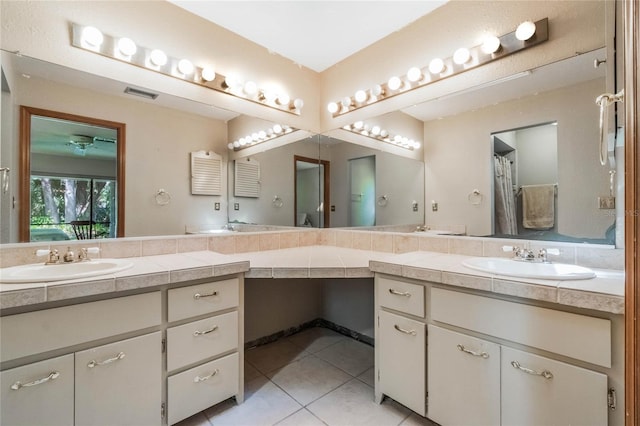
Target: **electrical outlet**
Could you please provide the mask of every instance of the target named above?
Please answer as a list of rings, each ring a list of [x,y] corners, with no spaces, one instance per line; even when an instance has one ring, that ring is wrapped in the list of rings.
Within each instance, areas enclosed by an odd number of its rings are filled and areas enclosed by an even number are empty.
[[[239,203],[234,203],[234,210],[237,210],[235,211],[239,210]]]
[[[215,202],[214,205],[214,210],[219,211],[221,207],[220,204],[220,202]]]
[[[330,207],[330,211],[333,212],[337,211],[336,210],[336,209],[335,205],[331,205]]]
[[[419,211],[418,210],[418,204],[415,200],[412,204],[412,210],[415,212]]]
[[[604,196],[602,197],[598,197],[599,210],[600,209],[615,209],[615,197],[613,196]]]
[[[438,212],[438,203],[434,200],[433,199],[431,203],[432,211],[436,212],[437,210]]]

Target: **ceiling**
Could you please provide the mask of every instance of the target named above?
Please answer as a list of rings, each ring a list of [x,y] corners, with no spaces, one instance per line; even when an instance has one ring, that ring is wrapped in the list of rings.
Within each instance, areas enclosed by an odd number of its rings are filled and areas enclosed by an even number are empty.
[[[344,1],[330,0],[318,1],[300,0],[278,1],[215,1],[167,0],[178,6],[237,34],[314,71],[321,72],[344,59],[394,32],[399,30],[444,4],[447,0],[379,1],[362,0],[356,1]]]

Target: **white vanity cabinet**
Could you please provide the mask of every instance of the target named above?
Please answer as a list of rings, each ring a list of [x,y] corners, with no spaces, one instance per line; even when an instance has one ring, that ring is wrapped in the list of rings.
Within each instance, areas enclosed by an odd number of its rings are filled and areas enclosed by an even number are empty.
[[[240,313],[242,286],[239,278],[225,280],[168,290],[168,317],[170,322],[167,332],[168,408],[168,423],[173,424],[228,398],[235,396],[238,403],[242,402],[242,372],[243,363],[241,346],[243,341],[242,319]]]
[[[424,322],[425,310],[425,289],[422,285],[398,281],[378,276],[376,282],[377,317],[375,354],[377,375],[376,382],[376,401],[381,402],[384,394],[424,416],[426,413],[426,326]]]
[[[81,351],[75,353],[75,425],[161,425],[162,379],[162,340],[161,331]]]

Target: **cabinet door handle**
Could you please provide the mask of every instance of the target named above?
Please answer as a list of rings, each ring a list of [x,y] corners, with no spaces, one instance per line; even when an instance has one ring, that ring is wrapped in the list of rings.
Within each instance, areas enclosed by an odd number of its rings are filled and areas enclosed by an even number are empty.
[[[98,361],[94,360],[90,361],[87,365],[88,368],[93,368],[97,366],[100,366],[109,364],[122,359],[126,357],[124,352],[119,352],[116,356],[107,359],[103,361]]]
[[[218,327],[219,326],[215,325],[214,326],[207,330],[201,331],[196,330],[193,334],[195,336],[199,336],[207,334],[212,332],[218,329]]]
[[[218,291],[214,291],[208,294],[203,294],[197,293],[193,296],[195,300],[199,300],[200,298],[217,296],[218,295]]]
[[[206,376],[199,377],[201,376],[196,376],[194,379],[194,383],[198,383],[204,381],[205,381],[213,377],[219,373],[219,369],[215,369],[212,373]]]
[[[486,352],[479,352],[471,350],[466,348],[463,345],[459,344],[457,346],[458,350],[471,355],[473,356],[480,357],[484,359],[487,359],[491,356]]]
[[[29,387],[39,385],[48,382],[48,381],[57,379],[60,375],[60,372],[56,371],[52,371],[48,376],[26,383],[21,383],[19,380],[12,384],[10,388],[13,390],[18,390],[24,387]]]
[[[407,297],[411,297],[411,293],[398,291],[394,289],[391,288],[388,290],[390,294]]]
[[[511,365],[515,368],[528,374],[540,376],[546,379],[552,379],[553,375],[550,371],[546,370],[539,372],[521,365],[516,361],[511,361]]]
[[[408,330],[404,329],[397,325],[394,325],[394,327],[397,331],[414,336],[418,335],[417,334],[415,330]]]

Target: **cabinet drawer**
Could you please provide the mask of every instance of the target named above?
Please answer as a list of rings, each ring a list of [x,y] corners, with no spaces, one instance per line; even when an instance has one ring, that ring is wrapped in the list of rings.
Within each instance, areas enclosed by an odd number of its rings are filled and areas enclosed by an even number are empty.
[[[239,282],[238,278],[225,280],[169,290],[168,295],[168,317],[169,321],[175,321],[238,306],[239,304]]]
[[[379,383],[381,392],[385,394],[421,415],[425,416],[426,398],[426,329],[424,324],[398,315],[383,311],[379,311],[379,339],[380,343],[379,356]]]
[[[0,374],[2,410],[0,410],[0,425],[71,425],[74,421],[74,359],[73,354],[63,356],[4,371]],[[16,385],[17,389],[12,389],[12,385]]]
[[[160,405],[162,400],[162,370],[161,333],[160,331],[75,353],[75,397],[76,425],[159,425],[161,421]]]
[[[500,425],[500,345],[431,325],[428,325],[428,378],[429,400],[428,417],[441,425],[464,425],[468,426]]]
[[[607,375],[503,346],[502,351],[501,385],[502,389],[502,424],[506,426],[561,425],[601,426],[608,424],[607,392]]]
[[[379,276],[377,278],[377,291],[378,303],[382,306],[395,310],[423,318],[425,315],[425,290],[424,286],[390,279]]]
[[[238,347],[238,312],[234,311],[229,313],[208,318],[168,329],[167,334],[168,347],[167,352],[167,367],[169,371],[184,366]]]
[[[239,390],[239,355],[235,353],[217,360],[204,364],[168,378],[168,423],[173,424],[237,394]]]
[[[38,311],[2,317],[0,319],[0,333],[2,337],[2,344],[0,348],[0,362],[44,352],[157,325],[161,323],[161,303],[160,292],[149,293]]]
[[[611,368],[611,324],[609,320],[592,317],[468,294],[433,288],[431,292],[431,315],[434,320],[552,352],[606,367]]]

